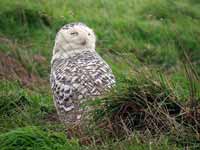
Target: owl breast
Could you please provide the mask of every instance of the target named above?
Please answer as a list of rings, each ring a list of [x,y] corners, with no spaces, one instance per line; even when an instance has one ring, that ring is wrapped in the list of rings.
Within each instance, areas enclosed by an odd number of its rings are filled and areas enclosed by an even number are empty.
[[[93,97],[97,97],[103,95],[113,87],[115,83],[115,78],[110,68],[106,62],[94,51],[87,51],[71,54],[66,58],[56,59],[53,61],[50,79],[51,79],[51,86],[57,105],[58,103],[61,110],[68,111],[73,109],[73,102],[76,101],[81,102]]]

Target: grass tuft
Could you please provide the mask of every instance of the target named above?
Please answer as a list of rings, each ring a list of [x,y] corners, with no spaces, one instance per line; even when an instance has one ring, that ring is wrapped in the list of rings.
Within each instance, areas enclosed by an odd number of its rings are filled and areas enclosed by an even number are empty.
[[[121,86],[116,87],[116,89],[108,96],[92,104],[96,108],[92,114],[96,120],[93,127],[100,128],[100,132],[107,133],[108,138],[110,136],[119,139],[131,137],[134,132],[137,132],[144,137],[151,137],[158,138],[162,135],[167,135],[174,140],[176,144],[183,146],[187,146],[183,143],[187,143],[189,147],[193,148],[200,145],[198,141],[199,130],[200,128],[199,122],[200,116],[199,105],[200,107],[199,98],[196,94],[195,99],[195,107],[188,104],[191,99],[192,102],[194,97],[190,97],[190,99],[185,100],[184,99],[185,96],[176,95],[172,85],[167,78],[160,73],[156,73],[149,71],[136,72],[135,78],[127,79],[122,82]],[[190,138],[185,137],[186,133],[190,135]],[[192,93],[191,89],[187,89]],[[103,139],[99,138],[104,141],[104,136]],[[188,103],[185,103],[186,100]]]
[[[77,141],[74,140],[70,141],[66,141],[66,137],[62,134],[59,134],[53,133],[50,131],[46,131],[37,127],[33,126],[29,126],[31,127],[21,128],[19,128],[6,133],[0,135],[0,146],[2,150],[17,150],[15,149],[22,150],[29,149],[31,150],[38,149],[53,150],[51,149],[60,150],[67,150],[65,149],[75,150],[79,149],[79,145],[78,145]]]

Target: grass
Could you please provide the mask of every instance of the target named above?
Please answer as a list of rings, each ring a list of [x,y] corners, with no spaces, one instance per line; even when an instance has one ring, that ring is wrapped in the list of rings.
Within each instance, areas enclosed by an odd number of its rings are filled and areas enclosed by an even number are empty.
[[[48,134],[43,128],[43,130],[37,127],[33,126],[32,127],[20,128],[11,131],[7,133],[1,134],[0,137],[1,149],[3,150],[7,150],[7,149],[11,150],[15,150],[16,148],[20,150],[31,149],[49,149],[47,150],[56,149],[64,149],[75,150],[79,149],[80,146],[78,145],[77,141],[73,140],[69,141],[70,142],[66,141],[66,137],[62,134],[52,133],[48,132]]]
[[[96,0],[98,1],[87,0],[83,1],[79,0],[75,1],[71,0],[66,1],[62,0],[58,1],[54,0],[45,1],[41,0],[16,0],[14,1],[0,1],[0,51],[19,62],[24,69],[31,75],[36,76],[39,81],[28,86],[16,80],[24,77],[16,73],[13,77],[13,80],[6,78],[5,74],[0,75],[0,148],[5,149],[97,149],[170,149],[183,149],[183,147],[189,147],[195,149],[199,144],[197,141],[199,133],[195,132],[198,127],[192,130],[190,126],[194,127],[193,123],[196,118],[191,121],[187,116],[183,116],[183,121],[190,125],[186,127],[178,119],[177,121],[181,126],[181,130],[176,132],[171,129],[166,132],[157,134],[153,137],[146,133],[149,130],[143,130],[145,133],[131,128],[131,132],[122,139],[110,136],[106,129],[96,129],[100,119],[100,124],[104,120],[116,115],[119,109],[127,103],[134,105],[138,94],[143,102],[148,95],[153,100],[159,100],[158,105],[167,99],[189,109],[189,113],[193,114],[191,107],[191,101],[195,100],[197,107],[200,99],[199,73],[200,75],[200,34],[199,30],[200,22],[200,3],[196,0],[154,0],[150,1],[146,0],[126,0],[122,1],[116,0]],[[83,22],[95,30],[97,37],[97,50],[102,57],[109,63],[117,79],[117,87],[112,94],[100,101],[97,100],[98,116],[96,122],[92,121],[93,127],[89,133],[94,139],[97,135],[106,139],[103,144],[99,145],[93,141],[89,146],[80,145],[76,139],[67,140],[63,133],[64,127],[56,118],[50,88],[48,81],[50,69],[50,61],[56,32],[64,24],[78,21]],[[153,108],[149,110],[147,105],[145,112],[151,111],[155,113],[157,109]],[[120,125],[120,120],[114,120],[113,125]],[[3,63],[0,61],[0,71]],[[123,128],[120,132],[125,133]],[[133,112],[125,111],[130,114]]]

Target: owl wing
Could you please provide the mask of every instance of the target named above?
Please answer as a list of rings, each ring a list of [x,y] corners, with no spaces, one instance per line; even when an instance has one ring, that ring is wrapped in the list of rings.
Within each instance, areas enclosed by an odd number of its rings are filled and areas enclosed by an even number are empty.
[[[85,52],[72,55],[67,58],[63,59],[58,59],[54,60],[52,67],[51,75],[50,80],[51,78],[51,86],[54,96],[56,102],[60,108],[65,111],[71,111],[74,107],[73,102],[78,100],[80,103],[85,100],[92,97],[96,97],[102,95],[115,85],[115,78],[110,68],[107,64],[95,51],[93,52],[89,51],[85,51]]]

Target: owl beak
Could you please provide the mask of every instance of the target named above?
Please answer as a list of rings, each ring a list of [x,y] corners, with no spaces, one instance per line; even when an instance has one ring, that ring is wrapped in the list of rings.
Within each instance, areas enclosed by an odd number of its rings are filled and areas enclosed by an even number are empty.
[[[81,42],[81,45],[86,45],[87,41],[86,43],[86,40],[85,40]]]

